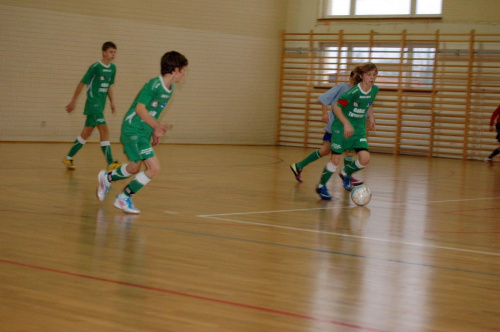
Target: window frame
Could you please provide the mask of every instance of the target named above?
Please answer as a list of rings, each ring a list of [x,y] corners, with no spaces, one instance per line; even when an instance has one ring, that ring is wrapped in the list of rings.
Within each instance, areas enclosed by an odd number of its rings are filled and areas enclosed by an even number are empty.
[[[384,52],[383,48],[387,48],[389,53],[397,53],[401,52],[401,47],[400,43],[394,42],[384,42],[370,48],[369,43],[356,41],[357,42],[345,42],[339,51],[338,44],[334,42],[323,42],[319,45],[322,52],[341,52],[345,56],[333,56],[341,59],[339,66],[336,61],[330,62],[326,61],[321,64],[316,83],[319,86],[337,84],[343,81],[347,82],[347,76],[350,69],[347,63],[352,61],[359,64],[370,61],[374,62],[379,68],[379,75],[381,76],[377,83],[382,88],[389,90],[397,90],[400,86],[406,91],[430,91],[434,88],[435,82],[435,78],[432,71],[422,71],[416,70],[412,73],[421,73],[414,75],[401,77],[402,81],[396,81],[390,82],[391,78],[399,76],[390,74],[394,73],[398,74],[398,70],[390,70],[383,64],[385,63],[391,66],[391,62],[379,61],[370,58]],[[405,67],[410,67],[414,68],[427,65],[419,62],[429,61],[433,63],[429,64],[433,69],[435,65],[434,58],[436,50],[434,44],[426,42],[411,42],[406,44],[404,51],[405,56],[403,61]],[[357,59],[355,54],[359,52],[370,52],[371,56],[369,58]],[[429,58],[414,56],[420,54],[416,49],[429,49],[420,53],[422,54],[431,54],[434,56]],[[331,66],[337,66],[338,72],[329,67]],[[337,76],[340,78],[345,76],[345,80],[340,80],[337,82]],[[420,80],[429,80],[427,82],[416,83]],[[337,50],[329,50],[329,48],[337,48]],[[368,50],[364,51],[363,48],[368,48]],[[428,73],[432,75],[424,75]]]
[[[376,15],[355,15],[356,2],[357,0],[351,0],[350,11],[348,15],[330,15],[326,12],[329,7],[329,3],[333,0],[321,0],[320,11],[320,18],[323,19],[373,19],[384,18],[382,19],[391,18],[442,18],[442,4],[443,0],[441,0],[441,14],[416,14],[417,2],[419,0],[411,0],[410,10],[410,14],[400,14],[394,15],[390,14]]]

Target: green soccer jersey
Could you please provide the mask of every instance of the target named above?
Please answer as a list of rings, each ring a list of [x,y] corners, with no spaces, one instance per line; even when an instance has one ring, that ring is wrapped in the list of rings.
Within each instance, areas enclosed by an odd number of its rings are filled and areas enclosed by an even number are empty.
[[[361,89],[360,84],[358,84],[342,95],[336,104],[342,109],[344,115],[350,122],[356,133],[366,135],[366,116],[370,107],[373,103],[379,90],[378,86],[373,85],[370,90],[366,92]],[[332,129],[343,130],[343,124],[339,121],[333,121]]]
[[[106,66],[100,61],[91,65],[81,81],[83,83],[87,85],[87,98],[84,113],[85,115],[103,113],[109,88],[114,83],[116,72],[116,66],[112,63]]]
[[[158,119],[172,95],[174,90],[174,84],[172,83],[170,90],[166,87],[161,76],[157,76],[145,84],[136,97],[129,110],[125,115],[122,123],[121,138],[121,142],[127,142],[135,139],[138,135],[149,139],[151,138],[153,129],[138,116],[135,110],[138,103],[144,104],[149,113],[153,118]]]

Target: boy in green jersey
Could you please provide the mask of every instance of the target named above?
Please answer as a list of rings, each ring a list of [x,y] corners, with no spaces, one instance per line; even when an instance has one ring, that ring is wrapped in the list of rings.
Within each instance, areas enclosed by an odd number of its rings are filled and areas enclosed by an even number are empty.
[[[71,170],[75,169],[73,162],[73,157],[84,145],[96,126],[100,134],[100,144],[108,165],[108,169],[113,169],[121,165],[113,160],[109,138],[109,130],[104,117],[105,100],[109,97],[111,110],[114,115],[115,109],[112,86],[114,82],[116,74],[116,67],[112,62],[115,58],[117,47],[113,42],[108,41],[103,44],[102,49],[102,60],[91,65],[77,87],[71,101],[66,107],[66,111],[70,113],[74,110],[77,99],[84,87],[87,86],[87,98],[85,106],[84,113],[87,117],[84,127],[81,133],[77,138],[67,155],[62,162]]]
[[[160,137],[164,135],[168,128],[166,125],[162,125],[158,120],[166,105],[172,97],[175,83],[180,83],[186,72],[188,61],[185,56],[175,51],[171,51],[164,54],[161,60],[161,75],[149,80],[140,91],[123,119],[120,139],[124,148],[124,153],[128,156],[129,162],[114,170],[107,172],[103,170],[98,174],[98,181],[97,196],[99,200],[103,201],[113,182],[125,179],[135,174],[135,178],[124,188],[123,192],[116,196],[114,206],[128,213],[137,214],[141,212],[132,204],[132,196],[145,186],[160,170],[160,163],[152,147],[158,144]],[[145,171],[140,171],[143,163],[146,167]]]
[[[352,88],[356,84],[361,83],[361,78],[358,76],[354,79],[354,72],[351,71],[349,79],[349,83],[342,83],[333,87],[319,97],[318,99],[321,103],[322,107],[322,121],[326,123],[325,129],[325,133],[323,137],[323,143],[322,147],[309,154],[306,158],[296,163],[291,164],[290,167],[297,181],[302,182],[301,174],[303,169],[309,164],[331,153],[331,140],[332,134],[331,129],[335,116],[333,112],[333,108],[339,97]],[[346,151],[344,154],[344,164],[354,163],[354,151]],[[352,176],[351,181],[354,187],[355,186],[363,184],[363,181],[356,179]],[[339,175],[343,180],[344,174],[339,171]],[[329,112],[327,107],[331,104],[331,109]]]
[[[366,114],[368,113],[369,130],[375,130],[375,118],[373,114],[372,105],[378,92],[378,86],[374,85],[378,71],[376,66],[370,62],[366,64],[359,66],[354,69],[354,73],[361,78],[361,82],[356,85],[338,99],[337,103],[334,107],[334,113],[337,119],[333,122],[332,129],[331,149],[332,153],[331,161],[325,166],[316,192],[320,195],[321,199],[327,200],[331,200],[332,198],[327,189],[326,184],[330,178],[335,172],[340,162],[341,155],[344,151],[355,150],[359,158],[353,163],[346,165],[342,171],[344,187],[349,192],[352,188],[351,180],[352,174],[362,169],[368,165],[370,158],[369,148],[366,136]]]

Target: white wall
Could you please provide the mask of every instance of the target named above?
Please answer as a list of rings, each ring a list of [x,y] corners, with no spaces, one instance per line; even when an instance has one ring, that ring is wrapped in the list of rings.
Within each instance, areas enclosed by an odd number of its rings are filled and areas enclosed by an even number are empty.
[[[167,1],[101,0],[97,1],[61,0],[0,0],[0,59],[2,63],[0,71],[0,141],[29,141],[72,142],[80,132],[84,123],[83,112],[85,93],[80,96],[76,110],[69,116],[63,108],[69,103],[76,86],[90,64],[101,59],[100,46],[109,39],[118,45],[116,63],[118,71],[115,86],[115,98],[119,114],[112,116],[108,105],[105,112],[111,133],[111,141],[118,142],[121,119],[139,90],[147,80],[159,74],[159,59],[166,51],[175,50],[185,54],[189,61],[188,74],[183,82],[176,87],[176,92],[163,120],[175,126],[164,141],[172,143],[255,144],[274,144],[275,140],[279,82],[280,45],[281,31],[285,28],[287,0],[189,0]],[[90,141],[98,141],[98,134],[94,133]]]
[[[365,33],[371,30],[382,32],[399,32],[405,29],[409,32],[432,33],[439,29],[443,33],[447,32],[466,33],[473,29],[480,33],[498,33],[500,26],[500,1],[484,0],[443,0],[443,13],[441,19],[437,20],[431,19],[412,20],[408,19],[403,20],[399,19],[363,20],[332,20],[328,21],[318,20],[321,6],[321,0],[290,0],[288,8],[286,27],[286,32],[308,32],[312,30],[319,33],[324,32],[336,32],[342,29],[350,33],[360,32]]]

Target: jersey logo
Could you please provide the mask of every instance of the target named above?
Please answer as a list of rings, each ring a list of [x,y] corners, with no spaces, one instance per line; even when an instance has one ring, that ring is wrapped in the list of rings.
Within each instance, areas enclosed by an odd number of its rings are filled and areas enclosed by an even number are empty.
[[[348,101],[343,99],[339,99],[338,102],[338,103],[344,107],[348,105]]]
[[[360,105],[356,102],[354,102],[354,106],[357,107]]]
[[[133,113],[126,117],[125,116],[125,121],[128,121],[129,124],[131,124],[133,118],[136,114],[134,111]]]
[[[145,148],[147,149],[140,150],[139,154],[140,153],[142,155],[147,155],[152,153],[153,151],[153,149],[151,148]]]

